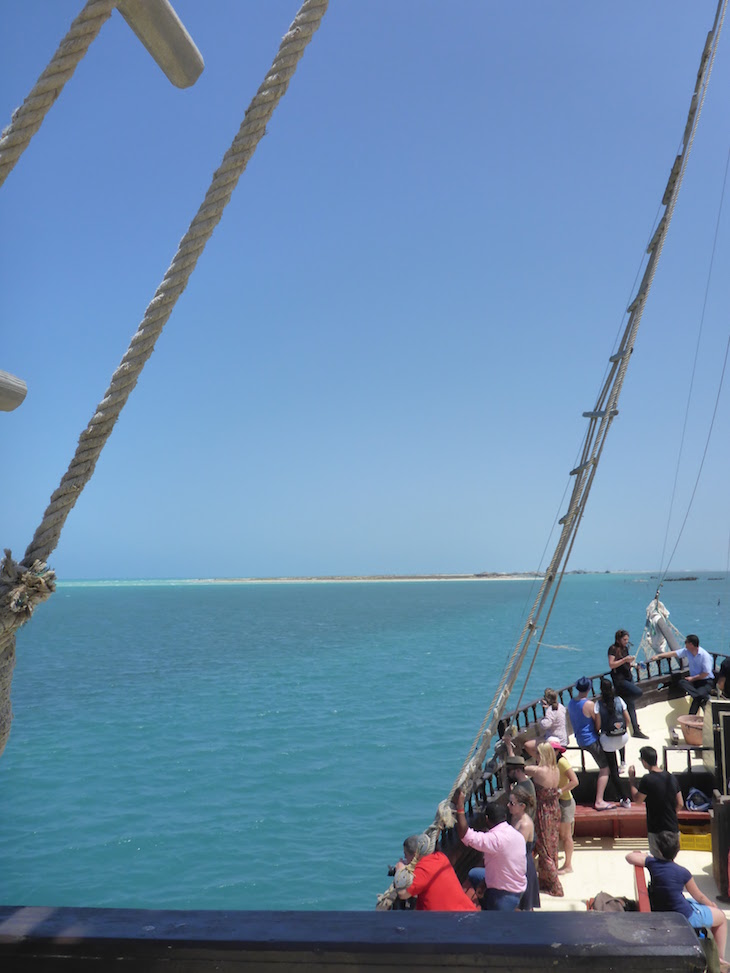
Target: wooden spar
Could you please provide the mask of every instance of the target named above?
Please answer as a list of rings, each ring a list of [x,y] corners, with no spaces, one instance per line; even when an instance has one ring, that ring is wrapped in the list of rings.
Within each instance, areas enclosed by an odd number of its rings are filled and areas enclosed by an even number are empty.
[[[9,412],[14,410],[22,403],[26,396],[27,392],[27,386],[25,382],[7,372],[0,370],[0,410]]]
[[[168,0],[119,0],[117,8],[147,50],[172,83],[177,87],[184,88],[193,85],[203,71],[204,63],[202,56]]]

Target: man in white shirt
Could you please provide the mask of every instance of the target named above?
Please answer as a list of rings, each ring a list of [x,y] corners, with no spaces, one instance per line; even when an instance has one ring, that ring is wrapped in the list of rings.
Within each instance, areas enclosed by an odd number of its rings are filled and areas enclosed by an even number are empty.
[[[714,686],[713,669],[713,663],[710,654],[700,646],[698,635],[691,634],[686,636],[685,643],[685,648],[674,651],[663,652],[654,656],[654,660],[675,657],[681,660],[686,658],[689,670],[689,675],[678,682],[679,687],[692,698],[689,714],[694,715],[704,706]]]

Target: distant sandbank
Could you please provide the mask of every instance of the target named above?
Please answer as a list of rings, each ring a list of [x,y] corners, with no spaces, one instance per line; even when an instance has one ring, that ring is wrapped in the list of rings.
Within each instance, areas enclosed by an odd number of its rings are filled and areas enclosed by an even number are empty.
[[[255,578],[229,578],[191,579],[196,583],[225,584],[317,583],[404,582],[465,581],[492,581],[533,580],[543,576],[533,573],[514,573],[510,574],[494,573],[474,574],[392,575],[348,576],[298,576]]]

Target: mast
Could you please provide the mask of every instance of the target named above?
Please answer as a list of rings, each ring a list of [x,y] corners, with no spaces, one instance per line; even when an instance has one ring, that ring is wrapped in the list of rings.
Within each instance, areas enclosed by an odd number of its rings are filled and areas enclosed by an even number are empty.
[[[638,289],[626,312],[628,317],[617,351],[609,358],[609,371],[592,409],[583,413],[588,422],[578,465],[569,474],[575,478],[567,511],[559,521],[562,531],[529,616],[507,663],[488,711],[452,789],[462,785],[471,794],[481,780],[481,769],[510,695],[535,634],[542,627],[534,653],[538,650],[568,563],[609,429],[618,413],[618,402],[643,313],[677,200],[707,90],[728,0],[719,0],[712,29],[708,33],[702,54],[679,152],[674,161],[662,199],[663,212],[647,249],[648,260]],[[442,820],[439,813],[431,830],[440,829]]]

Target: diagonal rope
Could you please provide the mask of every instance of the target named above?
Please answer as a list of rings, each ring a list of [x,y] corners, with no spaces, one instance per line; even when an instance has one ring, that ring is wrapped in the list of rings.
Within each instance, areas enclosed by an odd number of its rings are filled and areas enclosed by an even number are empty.
[[[15,631],[29,616],[35,604],[48,597],[53,589],[53,577],[44,564],[56,546],[66,519],[92,474],[102,450],[178,299],[184,290],[202,252],[217,225],[238,181],[265,132],[267,125],[286,90],[306,47],[319,26],[328,6],[328,0],[306,0],[282,41],[272,65],[247,110],[240,128],[213,179],[202,203],[159,286],[102,400],[87,427],[81,434],[76,452],[51,501],[21,563],[16,565],[7,551],[0,575],[0,755],[4,748],[10,728],[10,682],[15,655]],[[13,604],[22,605],[22,613],[13,608]],[[42,578],[43,584],[31,583]]]
[[[709,444],[709,440],[714,423],[720,394],[724,380],[727,350],[723,367],[715,406],[705,448],[695,484],[687,510],[669,559],[665,562],[666,549],[683,453],[701,343],[711,284],[728,180],[728,172],[730,168],[730,150],[727,155],[709,266],[699,324],[694,357],[680,442],[661,558],[659,588],[661,586],[669,570],[685,527],[696,491]]]
[[[21,106],[14,111],[9,125],[4,129],[0,138],[0,187],[2,185],[40,127],[46,115],[59,96],[66,82],[70,79],[81,60],[116,6],[116,0],[89,0],[73,22],[54,55]]]

